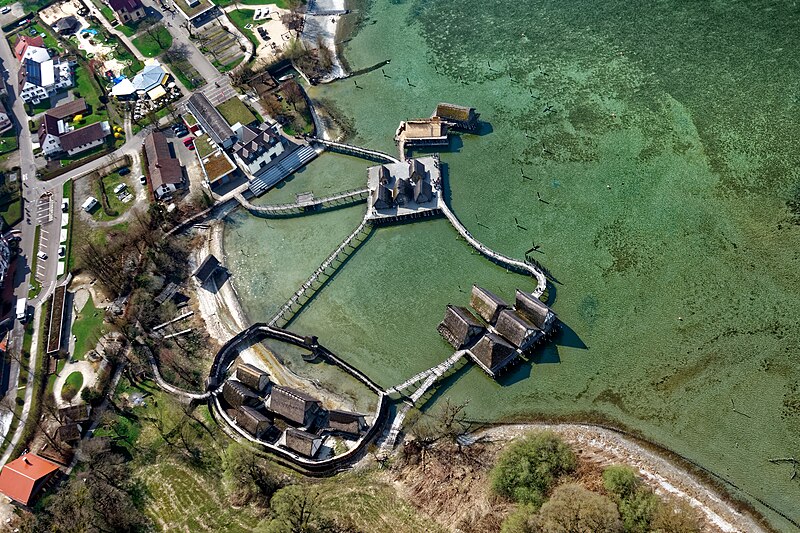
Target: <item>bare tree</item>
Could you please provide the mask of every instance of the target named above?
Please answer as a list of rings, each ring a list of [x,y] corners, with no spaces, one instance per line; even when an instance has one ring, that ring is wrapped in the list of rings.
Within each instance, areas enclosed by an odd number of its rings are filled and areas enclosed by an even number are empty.
[[[145,32],[148,36],[154,40],[161,50],[163,50],[167,47],[165,46],[166,40],[165,36],[162,31],[166,27],[161,23],[154,24],[148,24],[145,30]]]

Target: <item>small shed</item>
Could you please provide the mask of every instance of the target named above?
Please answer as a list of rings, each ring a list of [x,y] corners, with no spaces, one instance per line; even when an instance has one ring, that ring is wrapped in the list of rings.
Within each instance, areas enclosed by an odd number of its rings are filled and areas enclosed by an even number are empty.
[[[237,409],[235,416],[235,421],[238,425],[257,438],[259,438],[269,430],[272,426],[272,422],[267,416],[253,408],[248,406],[242,406]]]
[[[467,308],[449,305],[448,304],[443,321],[439,324],[438,329],[440,333],[455,349],[459,350],[466,346],[471,345],[485,331],[484,327],[474,315]]]
[[[367,425],[365,415],[353,412],[338,410],[330,410],[328,413],[328,420],[327,429],[331,431],[342,433],[357,437],[367,429]]]
[[[256,406],[259,402],[259,398],[256,392],[243,384],[237,381],[229,379],[224,384],[222,392],[223,397],[230,406],[237,409],[244,405],[247,406]]]
[[[236,371],[236,379],[245,385],[259,392],[264,391],[270,382],[268,373],[248,363],[239,364]]]
[[[505,367],[516,359],[517,355],[516,349],[498,335],[492,332],[487,332],[470,350],[471,358],[488,374],[494,378]]]
[[[220,265],[219,261],[213,254],[209,254],[192,274],[199,280],[201,284],[205,283],[215,272]]]
[[[308,426],[321,408],[321,404],[319,400],[301,391],[292,388],[275,385],[273,385],[267,404],[267,408],[272,412],[281,417],[291,422],[304,426]]]
[[[478,314],[482,318],[487,322],[491,324],[495,323],[501,310],[509,307],[500,297],[489,291],[474,284],[471,291],[471,296],[470,305]]]
[[[291,450],[307,457],[314,457],[321,446],[322,440],[319,436],[308,432],[293,428],[288,428],[285,433],[285,446]]]

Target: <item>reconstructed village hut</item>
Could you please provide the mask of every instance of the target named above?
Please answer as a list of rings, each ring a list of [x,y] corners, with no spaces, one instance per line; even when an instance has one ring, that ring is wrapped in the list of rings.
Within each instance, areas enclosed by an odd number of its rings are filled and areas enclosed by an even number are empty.
[[[243,384],[237,381],[229,379],[224,384],[222,392],[223,397],[228,404],[234,408],[238,408],[244,405],[247,406],[253,406],[259,404],[259,398],[256,392]]]
[[[0,472],[0,493],[24,505],[29,505],[58,470],[58,465],[33,453],[26,453],[17,459],[6,464]]]
[[[534,324],[544,332],[549,333],[553,326],[556,320],[556,315],[549,307],[531,294],[516,289],[516,309],[523,314]]]
[[[272,422],[267,416],[253,408],[248,406],[242,406],[237,409],[234,417],[235,423],[257,438],[261,438],[272,427]]]
[[[347,411],[335,410],[328,411],[328,420],[327,429],[331,431],[337,432],[356,437],[367,429],[367,423],[364,415],[357,413]]]
[[[308,432],[293,428],[288,428],[285,433],[285,446],[291,450],[308,457],[313,457],[320,448],[322,440],[319,436]]]
[[[410,161],[411,171],[411,181],[413,184],[414,201],[418,204],[423,204],[429,202],[433,199],[433,189],[429,180],[425,179],[426,173],[423,165],[418,160],[414,159]]]
[[[413,189],[408,179],[400,178],[396,178],[393,194],[394,203],[398,205],[404,205],[413,199]]]
[[[91,406],[88,404],[82,404],[80,405],[70,406],[59,409],[58,414],[59,421],[63,424],[72,422],[76,423],[80,423],[88,421],[91,413]]]
[[[476,285],[472,286],[470,305],[478,314],[482,318],[487,322],[491,324],[495,323],[500,312],[504,309],[509,307],[503,300],[491,292]]]
[[[453,104],[443,103],[439,103],[433,116],[451,124],[455,127],[470,131],[475,131],[478,127],[478,119],[479,115],[474,108]]]
[[[239,364],[236,371],[236,379],[245,385],[258,392],[264,391],[270,382],[268,373],[250,364],[244,363],[246,364]]]
[[[493,378],[509,364],[514,361],[517,356],[516,349],[498,335],[492,332],[487,332],[476,344],[470,351],[473,356],[473,360],[488,374]]]
[[[378,186],[375,192],[375,196],[374,207],[378,209],[387,209],[391,207],[393,203],[393,192],[389,185],[391,180],[391,175],[389,169],[385,166],[381,165],[378,170],[379,179]]]
[[[79,424],[75,423],[68,423],[58,427],[57,434],[57,441],[64,444],[71,444],[80,440],[81,436],[81,429]]]
[[[209,277],[213,275],[216,270],[220,265],[219,261],[213,254],[209,254],[192,274],[199,280],[201,284],[205,283]]]
[[[438,325],[438,330],[448,343],[458,350],[470,345],[485,331],[484,327],[474,315],[467,308],[450,305],[447,305],[444,320]]]
[[[505,309],[500,312],[495,328],[498,333],[516,347],[524,351],[530,348],[538,339],[542,335],[541,331],[531,322],[525,317],[510,309]]]
[[[267,408],[275,414],[291,422],[304,426],[309,426],[322,406],[319,400],[301,391],[287,387],[273,385],[267,404]]]

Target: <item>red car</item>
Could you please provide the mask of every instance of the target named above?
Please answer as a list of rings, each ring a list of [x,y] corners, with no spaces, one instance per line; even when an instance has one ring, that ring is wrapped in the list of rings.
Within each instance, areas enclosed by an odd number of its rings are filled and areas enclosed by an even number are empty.
[[[188,147],[191,145],[193,146],[193,136],[192,138],[191,136],[186,138],[182,141],[184,145]]]

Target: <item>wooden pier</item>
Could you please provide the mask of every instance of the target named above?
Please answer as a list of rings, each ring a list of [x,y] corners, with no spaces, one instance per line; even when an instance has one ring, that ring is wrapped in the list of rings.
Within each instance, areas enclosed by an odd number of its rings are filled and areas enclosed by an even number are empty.
[[[401,161],[390,155],[380,151],[365,148],[353,145],[317,138],[310,138],[309,142],[315,143],[335,152],[354,156],[381,163],[397,163]]]
[[[239,204],[253,214],[260,216],[273,216],[277,217],[304,214],[310,212],[314,212],[325,207],[340,207],[346,205],[354,204],[366,201],[369,194],[369,189],[364,188],[347,191],[326,197],[322,198],[316,198],[300,201],[294,203],[265,205],[254,205],[238,193],[235,197]]]

